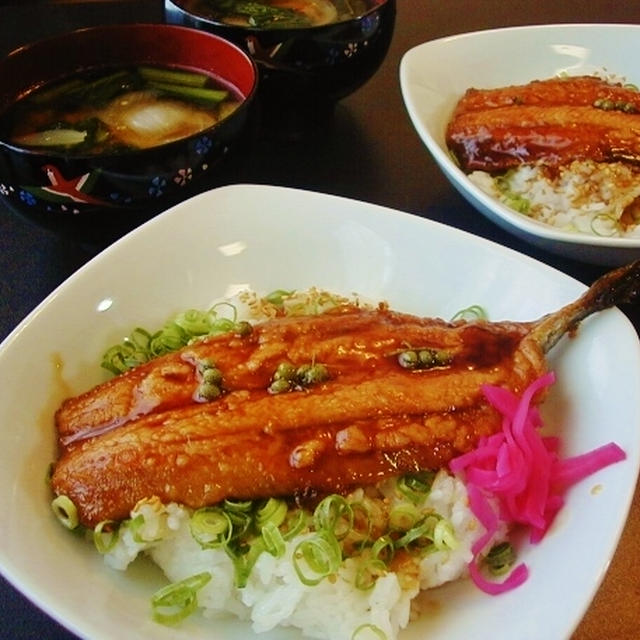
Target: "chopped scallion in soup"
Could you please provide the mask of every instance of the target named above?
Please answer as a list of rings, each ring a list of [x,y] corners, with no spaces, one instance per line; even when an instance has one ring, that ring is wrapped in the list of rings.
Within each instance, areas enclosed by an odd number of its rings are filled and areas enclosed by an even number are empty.
[[[177,68],[150,66],[88,70],[55,82],[45,84],[15,102],[0,118],[0,136],[12,144],[36,149],[49,148],[76,154],[97,154],[149,148],[184,138],[209,128],[231,113],[239,105],[241,98],[230,88],[222,85],[210,75]]]

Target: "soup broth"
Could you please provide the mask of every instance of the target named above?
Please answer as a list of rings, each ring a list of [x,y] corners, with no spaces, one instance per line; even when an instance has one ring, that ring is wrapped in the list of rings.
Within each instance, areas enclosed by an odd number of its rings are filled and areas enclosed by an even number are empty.
[[[232,112],[240,103],[240,96],[208,75],[183,69],[153,66],[131,67],[88,70],[45,85],[30,92],[11,106],[0,118],[0,134],[4,140],[16,145],[29,148],[60,150],[77,155],[111,153],[153,147],[193,135],[214,125]]]
[[[375,6],[381,3],[381,0],[195,0],[185,3],[191,11],[226,24],[263,29],[286,28],[304,28],[334,23],[352,19],[362,15]]]

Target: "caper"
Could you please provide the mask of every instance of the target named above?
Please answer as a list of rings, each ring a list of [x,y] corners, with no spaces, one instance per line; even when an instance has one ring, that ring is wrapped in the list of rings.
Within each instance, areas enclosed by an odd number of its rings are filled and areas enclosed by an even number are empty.
[[[436,349],[438,350],[434,350],[434,360],[436,366],[444,366],[451,363],[452,358],[450,353],[448,351],[440,349]]]
[[[210,358],[203,358],[197,362],[197,367],[198,371],[202,374],[205,370],[216,368],[216,363]]]
[[[221,388],[216,384],[204,382],[199,385],[198,390],[198,395],[201,400],[206,401],[210,401],[215,399],[219,397],[222,393]]]
[[[417,350],[406,350],[399,353],[397,357],[399,365],[406,369],[427,369],[435,367],[447,365],[451,363],[451,356],[449,352],[441,349],[424,348]]]
[[[279,379],[291,380],[295,377],[296,373],[296,368],[291,363],[287,362],[281,362],[277,367],[275,372],[273,376],[273,380],[281,380]]]
[[[210,384],[219,385],[222,381],[223,376],[221,371],[216,367],[214,367],[205,369],[202,373],[202,379],[203,383]]]
[[[272,381],[268,388],[268,392],[272,394],[277,394],[289,391],[291,388],[292,384],[290,380],[283,378],[279,378]]]
[[[295,379],[302,385],[308,371],[312,365],[310,364],[302,364],[296,369],[295,374]]]
[[[436,351],[432,349],[421,349],[418,353],[418,365],[422,368],[430,368],[436,364]]]
[[[253,330],[253,326],[250,322],[246,321],[239,321],[235,326],[234,332],[238,335],[242,337],[247,336],[251,334]]]
[[[302,386],[308,386],[320,383],[326,381],[329,377],[329,373],[327,367],[322,364],[312,364],[314,365],[309,365],[304,368],[304,372],[301,374],[299,368],[297,378]]]
[[[399,365],[406,369],[414,369],[418,366],[419,362],[419,358],[416,351],[410,350],[405,350],[407,351],[400,352],[397,357]]]

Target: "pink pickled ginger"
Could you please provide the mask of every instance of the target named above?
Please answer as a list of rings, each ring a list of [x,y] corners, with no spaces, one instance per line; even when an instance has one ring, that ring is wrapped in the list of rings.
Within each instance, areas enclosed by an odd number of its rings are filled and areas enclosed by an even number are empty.
[[[523,563],[515,567],[503,582],[495,582],[484,577],[480,569],[479,561],[483,552],[498,530],[501,523],[522,525],[530,529],[530,542],[537,543],[542,539],[564,502],[564,493],[569,487],[602,468],[625,459],[626,453],[615,443],[610,443],[584,454],[561,460],[558,453],[560,443],[558,438],[541,436],[539,431],[542,423],[538,409],[532,403],[534,395],[555,382],[555,375],[551,372],[535,380],[519,398],[509,390],[484,384],[482,390],[486,398],[503,416],[502,431],[481,440],[477,448],[452,460],[450,470],[463,476],[469,497],[469,506],[486,531],[472,547],[473,558],[469,565],[470,577],[480,589],[493,595],[515,588],[528,578],[528,569]]]

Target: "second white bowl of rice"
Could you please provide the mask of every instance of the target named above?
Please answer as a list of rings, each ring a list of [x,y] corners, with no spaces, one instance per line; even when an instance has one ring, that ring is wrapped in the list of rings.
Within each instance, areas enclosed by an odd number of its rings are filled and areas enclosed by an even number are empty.
[[[608,208],[640,199],[640,172],[637,167],[615,163],[605,166],[587,161],[571,163],[552,184],[537,167],[523,166],[512,175],[511,190],[527,198],[532,211],[526,216],[500,201],[490,174],[479,172],[467,175],[456,165],[445,143],[445,130],[457,102],[468,88],[493,88],[527,83],[560,75],[597,75],[639,84],[640,78],[633,62],[640,52],[640,25],[559,24],[508,28],[457,35],[428,42],[415,47],[404,55],[400,68],[400,79],[403,98],[410,118],[418,134],[447,178],[470,203],[492,221],[514,235],[548,251],[581,261],[606,265],[624,264],[640,257],[640,225],[622,235],[609,224]]]

